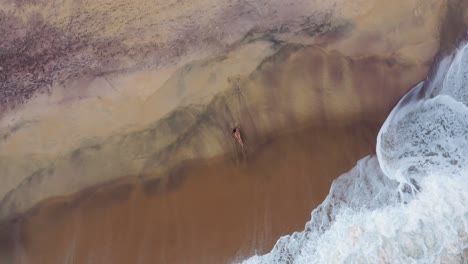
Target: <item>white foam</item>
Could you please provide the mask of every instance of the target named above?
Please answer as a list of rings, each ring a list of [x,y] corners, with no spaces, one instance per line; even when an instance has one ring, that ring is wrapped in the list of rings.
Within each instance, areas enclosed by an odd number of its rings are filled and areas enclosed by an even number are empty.
[[[386,120],[377,138],[377,155],[360,160],[354,169],[335,180],[325,201],[312,212],[312,219],[307,223],[304,231],[280,238],[271,252],[265,255],[252,257],[243,263],[468,263],[468,103],[468,45],[464,44],[453,56],[441,61],[438,68],[427,82],[419,84],[401,100]]]

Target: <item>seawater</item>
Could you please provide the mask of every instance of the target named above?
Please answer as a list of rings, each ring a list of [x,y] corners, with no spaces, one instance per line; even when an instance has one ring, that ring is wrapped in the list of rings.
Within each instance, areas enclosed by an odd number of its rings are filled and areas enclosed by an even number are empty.
[[[431,77],[414,87],[395,107],[380,130],[377,140],[376,156],[362,158],[353,169],[335,180],[325,201],[312,212],[311,219],[306,225],[304,231],[280,238],[270,253],[260,256],[254,256],[242,262],[248,264],[273,263],[458,263],[468,263],[468,45],[464,42],[453,54],[441,60]]]

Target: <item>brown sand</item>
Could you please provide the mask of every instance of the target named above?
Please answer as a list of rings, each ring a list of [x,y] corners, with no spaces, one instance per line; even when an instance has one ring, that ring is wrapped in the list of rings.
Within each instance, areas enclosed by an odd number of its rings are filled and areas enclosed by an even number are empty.
[[[349,124],[365,115],[368,120],[381,120],[394,101],[423,77],[439,45],[440,25],[446,10],[446,2],[437,0],[393,1],[377,0],[343,1],[272,1],[258,0],[219,1],[215,3],[211,0],[179,1],[122,0],[64,1],[23,0],[1,3],[0,31],[5,33],[4,44],[10,47],[7,60],[0,60],[1,75],[8,79],[2,99],[7,99],[18,91],[27,98],[43,84],[50,86],[51,94],[39,95],[0,118],[0,219],[25,211],[41,200],[58,195],[66,195],[91,186],[130,175],[164,175],[163,171],[185,160],[216,157],[232,151],[235,147],[228,132],[232,126],[241,125],[251,144],[264,140],[265,135],[309,125],[321,125],[323,121]]]
[[[100,0],[73,5],[77,1],[51,2],[40,13],[47,15],[48,10],[58,10],[59,17],[52,16],[45,29],[59,30],[48,36],[46,31],[36,33],[51,39],[63,33],[59,28],[80,32],[91,31],[89,35],[76,34],[78,38],[65,39],[66,47],[74,47],[63,60],[79,67],[90,64],[80,59],[91,57],[103,67],[89,74],[98,77],[81,90],[71,84],[66,93],[31,104],[2,122],[1,174],[2,218],[26,210],[42,199],[59,194],[65,194],[126,175],[135,175],[104,186],[94,186],[69,197],[49,198],[28,212],[0,225],[0,263],[222,263],[270,249],[279,236],[301,229],[310,216],[310,211],[326,196],[332,179],[351,168],[358,159],[373,152],[377,130],[390,108],[402,94],[423,77],[442,39],[448,43],[461,32],[458,28],[453,31],[439,30],[447,3],[467,21],[468,8],[460,8],[464,1],[362,1],[355,6],[338,1],[338,9],[320,8],[325,14],[314,14],[317,18],[334,11],[331,21],[301,17],[300,21],[275,20],[271,27],[262,28],[262,23],[253,22],[243,29],[226,17],[244,22],[244,16],[236,17],[237,12],[249,15],[236,4],[218,12],[216,7],[199,10],[186,1],[176,1],[182,5],[163,12],[177,22],[187,14],[191,17],[181,25],[189,25],[207,10],[215,11],[201,27],[223,19],[227,22],[205,41],[227,40],[222,43],[204,46],[204,38],[195,49],[207,49],[191,57],[188,44],[178,41],[199,33],[191,28],[172,31],[174,35],[155,36],[159,29],[172,29],[171,23],[162,28],[151,9],[144,9],[154,1],[141,0],[136,10],[126,1],[111,1],[123,9],[117,9],[108,1]],[[230,51],[217,58],[189,64],[181,69],[141,70],[135,62],[149,58],[170,57],[198,58],[234,43]],[[267,140],[249,151],[247,161],[241,161],[226,129],[241,122],[249,144]],[[191,162],[164,178],[152,178],[142,172],[152,171],[188,159],[217,156],[229,152],[222,158]],[[305,8],[300,6],[283,9],[285,17],[317,9],[312,4]],[[254,26],[259,26],[259,39],[235,42]],[[268,24],[280,3],[253,20]],[[182,107],[207,104],[203,114]],[[161,118],[174,109],[183,113],[157,123]],[[241,101],[231,92],[238,85],[245,95]],[[29,71],[30,62],[11,69],[15,72]],[[81,47],[93,47],[99,54],[89,54]],[[292,128],[292,133],[280,136],[276,132]],[[25,15],[37,8],[27,4]],[[44,64],[42,53],[38,52],[38,64]],[[289,43],[280,49],[276,44],[281,41]],[[167,44],[171,49],[160,48],[158,43]],[[298,129],[306,124],[315,124],[307,129]],[[283,33],[283,26],[292,28],[290,32]],[[224,36],[222,32],[234,32],[233,36]],[[24,1],[42,5],[43,1]],[[115,70],[115,75],[101,75]],[[211,0],[198,2],[212,5]],[[65,72],[76,70],[69,66]],[[319,46],[301,46],[297,43]]]
[[[88,190],[68,198],[54,198],[42,203],[26,215],[4,226],[1,236],[2,246],[2,259],[8,259],[14,263],[224,263],[259,252],[270,250],[279,236],[301,230],[310,216],[310,211],[325,198],[332,180],[338,175],[345,172],[354,166],[356,160],[372,152],[379,123],[360,122],[346,127],[333,126],[308,128],[281,136],[265,144],[245,162],[231,157],[209,161],[193,162],[182,167],[167,179],[157,179],[143,183],[132,177],[120,182]]]
[[[311,125],[319,126],[333,124],[348,125],[360,119],[373,120],[383,120],[394,104],[411,87],[425,76],[429,64],[424,65],[400,63],[385,57],[350,58],[336,51],[328,51],[316,46],[286,45],[270,56],[261,61],[254,71],[246,76],[237,76],[228,59],[217,58],[190,65],[178,71],[163,88],[177,93],[178,88],[190,90],[190,84],[205,88],[227,86],[226,91],[220,92],[207,104],[182,106],[159,119],[146,123],[144,116],[157,116],[158,103],[168,98],[167,94],[153,97],[160,100],[150,102],[151,108],[142,107],[141,101],[128,100],[120,105],[123,111],[113,112],[120,104],[111,107],[98,99],[80,107],[84,112],[75,113],[73,106],[62,109],[48,118],[38,118],[12,129],[0,149],[0,169],[5,180],[0,188],[0,219],[26,210],[41,200],[58,195],[66,195],[94,185],[129,175],[165,176],[167,170],[185,160],[216,157],[237,150],[230,131],[233,126],[241,125],[250,151],[255,150],[258,144],[281,131],[292,130]],[[118,124],[122,116],[130,118],[136,123],[142,122],[147,124],[130,126],[135,131],[121,130],[110,132],[105,130],[106,124]],[[70,140],[81,144],[70,149]]]

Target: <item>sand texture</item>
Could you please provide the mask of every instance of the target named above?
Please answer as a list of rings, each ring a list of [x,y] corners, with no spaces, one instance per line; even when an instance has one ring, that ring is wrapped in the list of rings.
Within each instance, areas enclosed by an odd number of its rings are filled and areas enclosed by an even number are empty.
[[[309,213],[325,196],[332,180],[352,167],[358,159],[373,152],[376,133],[389,112],[402,95],[425,78],[436,56],[452,51],[457,40],[464,37],[468,23],[468,2],[455,0],[265,1],[191,1],[23,0],[0,3],[0,30],[4,37],[0,41],[0,216],[3,223],[0,232],[0,263],[89,263],[221,263],[259,251],[269,250],[279,236],[301,228],[310,217]],[[240,127],[243,146],[233,137],[232,130]]]

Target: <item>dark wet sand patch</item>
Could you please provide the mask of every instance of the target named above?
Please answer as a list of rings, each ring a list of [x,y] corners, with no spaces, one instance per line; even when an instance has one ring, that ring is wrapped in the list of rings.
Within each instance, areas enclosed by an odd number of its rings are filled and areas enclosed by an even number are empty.
[[[99,187],[94,187],[69,197],[47,199],[14,222],[5,224],[0,235],[2,259],[15,259],[14,263],[23,263],[19,259],[34,259],[34,263],[66,263],[67,259],[73,259],[73,263],[120,263],[226,263],[238,257],[267,252],[280,236],[303,229],[304,224],[310,217],[310,213],[325,197],[334,178],[352,168],[358,159],[373,152],[377,133],[380,124],[371,122],[361,122],[348,126],[312,127],[271,139],[248,157],[247,161],[241,161],[231,156],[210,160],[189,162],[168,177],[152,179],[145,177],[131,177]]]

